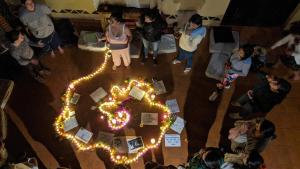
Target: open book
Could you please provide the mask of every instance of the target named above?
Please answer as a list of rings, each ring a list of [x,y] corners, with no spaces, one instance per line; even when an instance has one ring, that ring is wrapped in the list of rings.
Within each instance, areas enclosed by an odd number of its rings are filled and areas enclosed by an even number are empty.
[[[94,134],[89,131],[83,128],[80,128],[76,134],[75,137],[81,141],[87,144],[91,139],[93,135]]]

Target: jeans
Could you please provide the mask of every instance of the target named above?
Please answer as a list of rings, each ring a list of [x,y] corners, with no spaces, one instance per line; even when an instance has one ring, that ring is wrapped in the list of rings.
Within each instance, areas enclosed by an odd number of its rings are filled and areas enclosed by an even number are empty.
[[[256,109],[256,108],[253,104],[251,100],[248,96],[248,94],[245,94],[240,97],[239,98],[237,101],[242,107],[242,109],[239,113],[240,116],[244,117],[248,116],[248,115],[253,113]]]
[[[143,38],[142,38],[144,49],[144,57],[147,58],[149,49],[151,48],[153,51],[153,59],[156,59],[158,54],[159,49],[160,41],[152,42],[149,41]]]
[[[186,69],[187,68],[191,68],[192,66],[192,57],[194,53],[195,52],[189,52],[184,50],[179,47],[179,53],[177,57],[175,58],[180,61],[181,61],[185,59],[187,59]]]
[[[41,41],[44,45],[44,47],[42,49],[43,53],[47,53],[52,51],[58,48],[61,44],[61,40],[57,33],[55,32],[52,33],[52,34],[47,37],[39,39],[37,40],[41,40]]]

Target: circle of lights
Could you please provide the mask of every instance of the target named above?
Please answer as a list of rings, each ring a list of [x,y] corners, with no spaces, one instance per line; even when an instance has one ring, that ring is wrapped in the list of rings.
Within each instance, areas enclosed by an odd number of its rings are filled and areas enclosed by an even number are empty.
[[[129,157],[124,155],[119,155],[117,151],[109,145],[106,144],[100,141],[92,144],[86,144],[77,139],[74,134],[71,134],[64,131],[64,121],[70,118],[72,113],[70,113],[75,111],[75,107],[71,104],[71,100],[75,90],[77,86],[84,82],[88,81],[100,74],[105,70],[108,61],[111,56],[111,51],[108,49],[106,49],[104,61],[93,73],[72,81],[69,85],[64,95],[63,102],[63,110],[56,119],[54,123],[55,130],[58,135],[69,140],[81,151],[92,150],[97,148],[102,149],[108,152],[112,161],[118,164],[129,164],[136,161],[148,151],[148,150],[153,149],[159,146],[165,133],[170,127],[173,121],[170,110],[164,105],[158,102],[154,102],[154,97],[152,93],[154,90],[149,83],[144,82],[136,80],[131,80],[126,88],[121,89],[117,86],[113,86],[111,90],[111,94],[115,97],[118,93],[114,91],[118,91],[121,95],[125,93],[134,85],[141,86],[145,86],[150,90],[144,94],[145,99],[149,104],[151,106],[155,106],[161,109],[163,113],[163,117],[162,126],[160,126],[160,132],[159,136],[157,140],[153,139],[152,138],[151,145],[146,145],[141,149],[133,156]],[[122,118],[123,123],[114,127],[124,127],[129,120],[130,116],[128,112],[123,111],[123,116],[127,118]],[[105,114],[109,117],[111,117],[111,122],[112,126],[114,126],[112,122],[114,120],[110,114]],[[100,105],[98,108],[103,112],[103,107]],[[104,119],[103,115],[99,118]],[[116,116],[120,117],[119,116],[117,111]]]

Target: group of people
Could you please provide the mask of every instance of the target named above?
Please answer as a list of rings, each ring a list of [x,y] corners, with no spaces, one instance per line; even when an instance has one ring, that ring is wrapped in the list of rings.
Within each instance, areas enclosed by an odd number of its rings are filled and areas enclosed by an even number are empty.
[[[119,13],[112,13],[109,21],[110,21],[105,33],[107,42],[112,53],[113,63],[113,70],[116,70],[117,67],[121,65],[121,57],[125,67],[129,67],[130,63],[129,46],[130,42],[132,39],[132,35],[129,30],[123,22],[122,15]],[[143,46],[143,52],[141,61],[143,65],[147,59],[151,48],[153,55],[153,64],[156,65],[158,64],[158,55],[161,39],[163,32],[167,25],[158,12],[154,10],[148,10],[142,16],[140,20],[137,24],[140,33],[142,38]],[[197,48],[201,41],[206,35],[206,28],[202,26],[202,18],[199,14],[194,14],[190,19],[183,29],[176,34],[179,39],[179,51],[178,56],[174,59],[172,63],[175,64],[181,63],[182,61],[186,59],[187,63],[184,70],[184,74],[190,72],[192,67],[192,57]]]

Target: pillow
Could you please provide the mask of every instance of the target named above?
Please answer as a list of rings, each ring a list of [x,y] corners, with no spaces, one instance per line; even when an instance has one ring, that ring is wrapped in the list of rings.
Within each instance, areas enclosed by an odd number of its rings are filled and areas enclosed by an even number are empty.
[[[213,29],[214,33],[214,37],[215,43],[234,43],[235,41],[232,34],[232,30],[231,27],[214,27]]]

